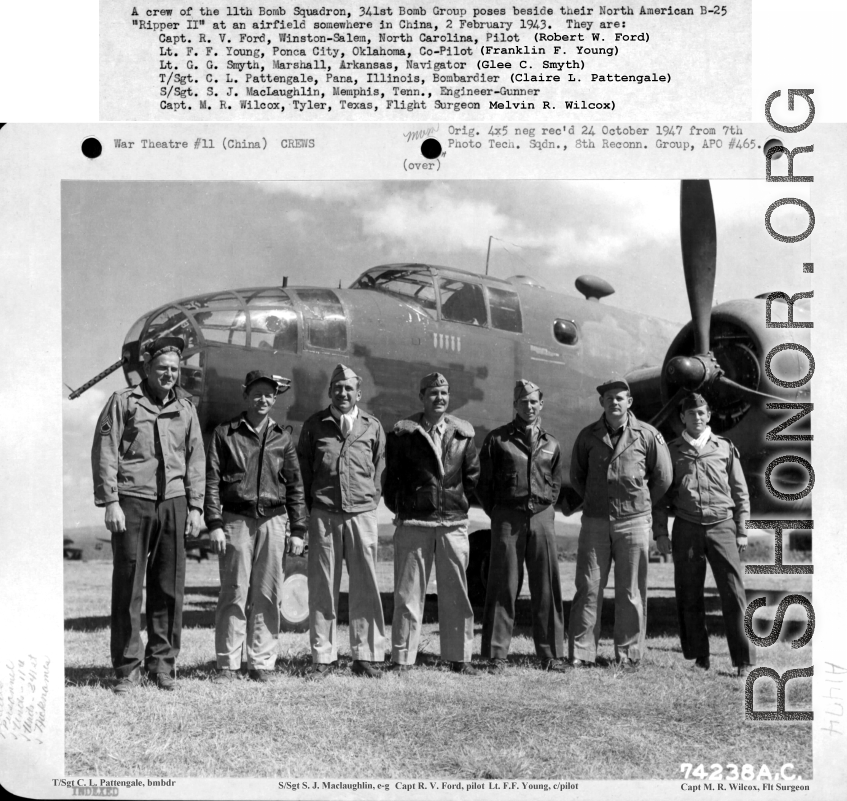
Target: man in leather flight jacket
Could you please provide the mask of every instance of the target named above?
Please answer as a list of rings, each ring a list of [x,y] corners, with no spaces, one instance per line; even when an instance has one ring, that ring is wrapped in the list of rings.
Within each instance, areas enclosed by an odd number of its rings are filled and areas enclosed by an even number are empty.
[[[274,377],[260,370],[247,373],[244,385],[245,413],[215,428],[207,459],[205,518],[209,529],[213,552],[218,553],[221,587],[217,605],[215,642],[219,681],[228,681],[238,677],[245,634],[250,677],[258,681],[267,681],[274,670],[280,621],[280,601],[283,579],[282,561],[285,547],[287,513],[290,524],[292,553],[302,553],[306,522],[306,510],[299,464],[291,438],[269,415],[278,395],[278,383]],[[249,600],[249,621],[244,615]]]
[[[533,637],[537,654],[544,669],[564,671],[564,620],[554,525],[554,510],[561,484],[561,456],[558,441],[539,425],[544,395],[535,383],[520,379],[514,387],[515,420],[488,433],[481,451],[481,476],[475,492],[491,520],[491,544],[489,572],[482,631],[482,656],[491,659],[490,668],[494,673],[504,670],[514,625],[520,566],[526,558],[531,601]]]
[[[392,627],[392,670],[408,670],[414,665],[418,647],[426,588],[434,559],[437,579],[441,659],[451,662],[454,672],[474,675],[478,672],[471,666],[473,638],[473,610],[467,594],[466,570],[469,554],[467,525],[469,500],[479,478],[479,461],[471,423],[446,414],[449,398],[449,384],[441,373],[432,373],[421,379],[419,395],[425,410],[397,423],[387,438],[386,477],[384,497],[387,506],[395,515],[396,530],[394,541],[395,579],[394,613]]]

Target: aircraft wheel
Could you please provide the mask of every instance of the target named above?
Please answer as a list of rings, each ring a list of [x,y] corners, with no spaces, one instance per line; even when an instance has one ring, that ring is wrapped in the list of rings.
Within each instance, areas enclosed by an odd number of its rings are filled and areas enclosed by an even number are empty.
[[[491,537],[491,529],[484,529],[473,532],[469,535],[469,559],[466,573],[468,589],[468,595],[472,605],[479,607],[484,606],[486,594],[490,561]],[[518,588],[517,592],[520,594],[524,578],[524,566],[523,561],[519,566]]]
[[[282,631],[302,632],[308,630],[309,624],[308,584],[307,579],[307,558],[286,553],[284,560],[284,577],[280,602],[281,624]]]

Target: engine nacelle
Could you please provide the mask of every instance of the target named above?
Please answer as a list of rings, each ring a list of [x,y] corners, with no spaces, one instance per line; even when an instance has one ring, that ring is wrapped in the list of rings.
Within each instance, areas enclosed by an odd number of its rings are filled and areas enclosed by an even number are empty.
[[[810,496],[794,501],[782,501],[769,492],[765,483],[765,470],[779,456],[793,454],[810,462],[810,442],[775,442],[766,440],[767,433],[799,410],[767,409],[768,401],[742,394],[731,387],[708,381],[696,390],[706,397],[712,409],[711,427],[714,432],[730,439],[739,450],[750,490],[752,506],[757,514],[785,515],[810,507]],[[711,313],[710,350],[725,376],[735,383],[776,397],[786,403],[807,403],[811,401],[810,382],[794,388],[784,388],[769,380],[766,373],[766,359],[774,348],[784,343],[796,344],[809,349],[809,328],[766,328],[766,300],[758,299],[734,300],[715,306]],[[680,330],[668,350],[660,376],[662,401],[666,402],[682,386],[686,386],[699,369],[694,364],[687,373],[684,365],[697,360],[693,326],[689,323]],[[785,349],[773,355],[770,367],[773,374],[783,382],[802,381],[811,367],[804,353],[795,349]],[[785,494],[795,494],[803,490],[809,482],[807,471],[795,462],[787,462],[773,469],[770,478],[774,488]],[[791,427],[790,434],[809,434],[809,415]],[[808,321],[808,306],[796,304],[793,316],[795,323]],[[772,308],[773,321],[784,320],[784,303],[774,302]],[[681,431],[681,423],[674,412],[667,421],[675,434]],[[683,369],[669,370],[669,365]]]

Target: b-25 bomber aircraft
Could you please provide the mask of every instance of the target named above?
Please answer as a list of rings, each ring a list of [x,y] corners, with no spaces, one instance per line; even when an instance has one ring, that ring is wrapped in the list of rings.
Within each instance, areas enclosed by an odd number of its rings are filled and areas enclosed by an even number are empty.
[[[680,210],[683,269],[692,319],[683,327],[648,314],[613,307],[601,301],[615,290],[602,278],[585,275],[575,279],[579,297],[544,287],[528,275],[501,279],[433,264],[399,263],[368,268],[346,289],[306,286],[257,287],[209,293],[171,302],[143,316],[128,330],[120,360],[70,395],[72,399],[119,367],[132,385],[143,379],[141,351],[146,342],[163,335],[181,336],[187,345],[182,356],[181,386],[193,396],[205,436],[243,408],[241,383],[247,370],[261,369],[290,379],[290,393],[273,414],[297,439],[302,422],[327,403],[328,380],[336,363],[345,362],[361,376],[364,404],[387,428],[418,409],[418,379],[436,369],[450,380],[450,411],[473,422],[479,446],[487,432],[511,418],[514,380],[525,377],[544,388],[544,426],[562,442],[564,465],[563,509],[571,512],[580,505],[567,480],[571,446],[579,430],[601,415],[595,387],[611,374],[625,375],[632,389],[634,413],[672,436],[681,429],[675,407],[686,391],[700,391],[712,404],[712,430],[730,438],[740,451],[755,514],[796,512],[810,501],[783,503],[765,490],[764,468],[780,452],[764,436],[793,412],[766,408],[766,402],[809,402],[808,389],[764,385],[765,358],[774,346],[787,342],[808,346],[808,328],[766,328],[766,297],[732,300],[713,307],[716,258],[715,218],[708,180],[682,181]],[[776,470],[770,479],[788,494],[807,485],[804,471],[789,464]],[[779,375],[805,376],[808,365],[796,350],[781,352]],[[660,311],[662,295],[677,288],[656,286],[656,311]],[[808,443],[795,442],[791,452],[808,457]],[[801,420],[791,433],[808,431]],[[799,303],[794,309],[795,321],[804,313]]]

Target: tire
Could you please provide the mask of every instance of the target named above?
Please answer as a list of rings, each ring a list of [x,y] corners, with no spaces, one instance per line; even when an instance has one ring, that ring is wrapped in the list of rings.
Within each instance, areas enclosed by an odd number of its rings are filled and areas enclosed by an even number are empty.
[[[487,588],[490,561],[491,535],[490,529],[484,529],[473,532],[469,535],[469,558],[466,574],[468,589],[468,596],[472,606],[477,607],[484,607]],[[524,565],[522,561],[519,566],[518,589],[516,593],[520,594],[524,578]]]
[[[284,556],[284,576],[280,602],[281,630],[291,632],[303,632],[309,629],[309,614],[307,568],[307,560],[305,556],[296,556],[289,553]]]

